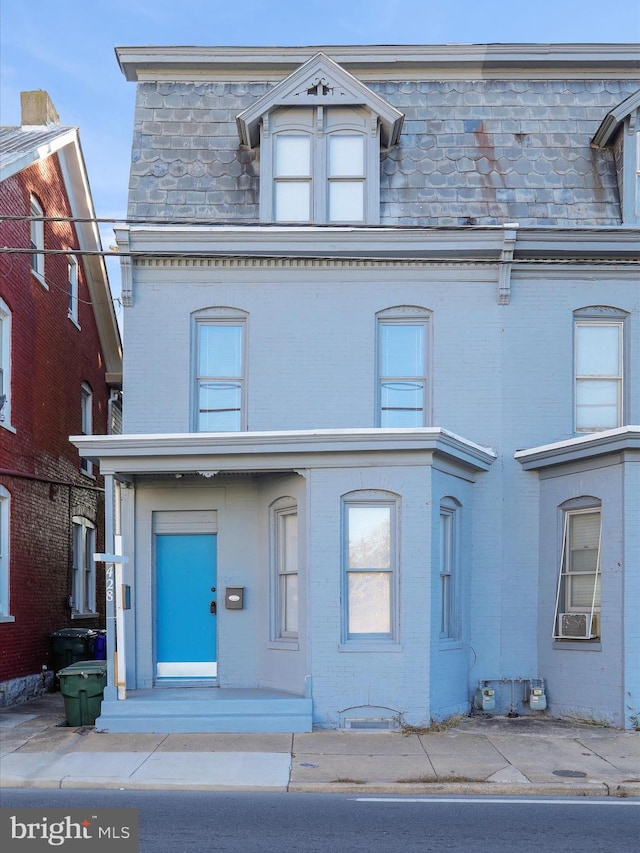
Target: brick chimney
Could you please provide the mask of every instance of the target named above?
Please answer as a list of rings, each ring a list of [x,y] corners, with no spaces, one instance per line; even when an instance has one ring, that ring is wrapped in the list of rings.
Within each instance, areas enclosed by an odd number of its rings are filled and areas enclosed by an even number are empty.
[[[21,124],[29,126],[58,125],[60,121],[58,114],[47,92],[43,90],[21,92]]]

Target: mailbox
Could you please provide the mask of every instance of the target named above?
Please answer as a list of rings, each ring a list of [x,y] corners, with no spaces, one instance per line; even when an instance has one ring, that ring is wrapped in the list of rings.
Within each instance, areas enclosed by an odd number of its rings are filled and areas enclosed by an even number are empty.
[[[243,609],[244,599],[244,587],[226,587],[225,594],[225,609],[235,609],[239,610]]]

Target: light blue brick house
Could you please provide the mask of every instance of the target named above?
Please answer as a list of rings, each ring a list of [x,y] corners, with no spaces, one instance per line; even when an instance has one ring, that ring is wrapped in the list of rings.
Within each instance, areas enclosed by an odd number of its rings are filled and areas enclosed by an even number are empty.
[[[137,87],[127,224],[117,228],[123,274],[125,434],[74,439],[81,452],[99,463],[114,507],[107,520],[112,550],[125,557],[108,563],[110,677],[98,726],[111,731],[266,731],[419,725],[471,710],[576,716],[628,727],[640,704],[640,54],[636,45],[438,46],[278,48],[118,48],[121,70]]]

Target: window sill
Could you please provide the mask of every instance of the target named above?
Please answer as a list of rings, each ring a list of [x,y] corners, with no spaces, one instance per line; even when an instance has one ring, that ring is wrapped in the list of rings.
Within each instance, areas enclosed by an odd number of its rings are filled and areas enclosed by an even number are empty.
[[[574,651],[601,652],[602,650],[602,644],[600,639],[570,640],[553,639],[553,649],[556,650]]]
[[[74,611],[76,612],[72,612],[71,617],[72,620],[76,620],[81,619],[86,620],[97,619],[99,618],[99,614],[95,612],[80,612]]]
[[[15,616],[7,615],[4,615],[0,616],[0,623],[11,623],[16,621],[16,620]]]
[[[68,318],[73,325],[79,330],[81,331],[81,327],[79,323],[76,318],[69,314]]]
[[[462,641],[456,639],[441,637],[439,639],[438,649],[442,651],[457,650],[461,649],[465,646]]]
[[[43,275],[32,268],[31,271],[32,276],[47,290],[49,290],[49,286],[46,281]]]
[[[275,650],[295,651],[299,651],[299,644],[297,640],[288,641],[283,639],[278,641],[272,641],[267,644],[267,648]]]
[[[81,467],[80,472],[83,476],[95,481],[96,480],[96,476],[92,471],[88,471],[82,468]]]
[[[0,421],[0,427],[1,427],[10,432],[15,434],[17,433],[17,429],[13,426],[11,424]]]
[[[376,653],[399,653],[403,652],[403,645],[392,641],[378,640],[373,640],[369,641],[349,641],[339,644],[338,649],[339,652],[350,652],[359,653],[363,652]]]

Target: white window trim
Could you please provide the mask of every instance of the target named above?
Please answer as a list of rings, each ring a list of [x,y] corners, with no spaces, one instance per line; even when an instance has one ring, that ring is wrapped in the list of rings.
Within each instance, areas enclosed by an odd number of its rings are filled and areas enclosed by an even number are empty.
[[[93,435],[93,392],[90,385],[86,382],[82,382],[81,387],[81,435]],[[93,463],[88,458],[81,458],[81,473],[87,476],[94,478]]]
[[[278,136],[303,135],[309,137],[311,144],[310,168],[312,173],[304,179],[310,185],[310,206],[309,217],[300,224],[362,225],[379,223],[380,199],[379,158],[380,146],[377,116],[364,108],[351,107],[353,118],[331,123],[332,117],[338,114],[338,110],[346,112],[345,107],[308,105],[295,110],[285,107],[263,117],[261,131],[261,165],[260,198],[261,222],[295,223],[297,220],[275,219],[275,186],[278,181],[287,179],[276,176],[275,163]],[[363,160],[364,174],[358,177],[363,186],[363,217],[357,220],[330,220],[329,215],[329,183],[334,180],[328,176],[328,167],[330,138],[335,135],[356,135],[363,138]],[[280,115],[289,115],[291,119],[277,127],[273,126]]]
[[[81,329],[79,322],[79,269],[78,260],[75,255],[70,253],[67,257],[67,277],[68,297],[68,317],[77,328]]]
[[[422,426],[431,426],[432,413],[432,392],[431,369],[432,362],[431,343],[431,319],[432,313],[428,309],[416,306],[398,306],[379,311],[376,316],[376,356],[375,375],[376,379],[375,400],[375,426],[382,427],[382,387],[383,381],[395,380],[400,381],[403,377],[382,376],[380,370],[382,337],[380,331],[382,326],[387,324],[410,325],[421,325],[424,330],[424,362],[425,368],[423,377],[404,377],[405,381],[420,380],[424,381]]]
[[[586,326],[616,326],[619,330],[618,343],[620,372],[617,376],[600,375],[594,378],[593,382],[604,379],[618,382],[617,407],[617,421],[616,428],[624,425],[626,408],[625,401],[626,391],[625,374],[627,370],[626,345],[625,329],[627,312],[608,306],[592,306],[579,309],[573,312],[574,323],[573,330],[573,426],[575,434],[585,434],[601,432],[609,428],[578,427],[577,400],[577,390],[578,380],[588,380],[589,376],[580,376],[577,371],[577,354],[578,328]]]
[[[96,564],[92,557],[95,550],[95,524],[83,516],[72,516],[72,553],[73,575],[71,599],[72,605],[72,617],[77,618],[96,615]]]
[[[37,198],[32,194],[30,197],[30,247],[36,251],[30,256],[31,272],[38,281],[48,290],[48,286],[45,279],[44,230],[44,222],[38,218],[44,216],[43,208]]]
[[[271,512],[270,527],[271,531],[272,599],[272,622],[271,639],[272,647],[298,648],[298,644],[300,625],[300,597],[298,601],[298,632],[289,632],[284,629],[286,602],[284,597],[286,593],[284,581],[285,576],[295,574],[298,578],[298,594],[300,589],[299,585],[300,571],[299,548],[298,552],[298,564],[295,572],[288,571],[284,561],[284,547],[283,536],[284,518],[292,516],[298,517],[298,508],[295,499],[288,497],[283,497],[274,502],[271,506]]]
[[[454,498],[445,498],[440,504],[440,527],[439,531],[440,541],[439,571],[440,585],[440,645],[447,645],[451,643],[458,643],[461,638],[460,585],[459,573],[460,569],[460,517],[461,505]],[[442,540],[446,534],[446,543]]]
[[[0,408],[0,426],[12,432],[17,432],[12,425],[12,313],[4,300],[0,298],[0,319],[1,329],[0,373],[1,377],[0,388],[0,395],[5,396],[4,403]]]
[[[10,615],[10,560],[11,544],[10,540],[11,494],[4,486],[0,485],[0,622],[14,622],[16,618]]]
[[[192,316],[193,327],[192,340],[192,376],[191,409],[192,413],[191,422],[193,432],[199,432],[199,382],[205,378],[220,379],[225,377],[206,377],[199,375],[199,346],[200,328],[205,325],[215,325],[238,326],[242,327],[242,374],[238,377],[226,377],[241,385],[240,431],[246,431],[248,427],[247,402],[248,370],[248,313],[240,309],[221,307],[206,309],[196,312]]]
[[[399,546],[400,496],[394,493],[376,490],[364,490],[350,493],[342,497],[342,620],[341,650],[365,650],[388,646],[392,646],[394,650],[400,650],[399,641],[399,573],[400,569]],[[353,507],[388,507],[390,511],[390,565],[388,569],[353,569],[349,567],[349,509]],[[384,572],[390,574],[390,610],[389,614],[390,626],[389,632],[368,634],[351,632],[349,624],[349,605],[348,582],[350,573],[368,573]]]
[[[600,619],[601,605],[596,604],[596,595],[601,574],[602,522],[602,516],[601,505],[586,500],[587,506],[573,506],[576,504],[585,503],[585,499],[574,499],[563,510],[562,528],[563,530],[561,546],[554,618],[553,636],[554,640],[568,640],[582,642],[600,638]],[[572,606],[569,599],[569,584],[574,573],[570,571],[568,554],[571,519],[584,514],[597,514],[599,518],[599,532],[598,547],[595,572],[587,572],[593,576],[593,587],[591,605],[582,607]],[[563,615],[577,615],[584,614],[587,618],[586,626],[588,630],[584,637],[574,636],[568,636],[562,629],[562,623]]]

